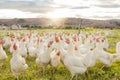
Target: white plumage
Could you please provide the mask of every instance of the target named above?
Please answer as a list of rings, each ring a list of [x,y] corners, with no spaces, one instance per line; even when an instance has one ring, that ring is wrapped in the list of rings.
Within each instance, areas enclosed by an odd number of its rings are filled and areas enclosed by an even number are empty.
[[[2,46],[3,42],[4,41],[0,40],[0,61],[2,61],[6,59],[7,57],[6,52],[4,51]]]
[[[10,61],[11,70],[13,73],[13,74],[17,76],[18,74],[19,73],[24,72],[28,67],[28,65],[27,65],[25,60],[18,52],[16,43],[14,43],[13,47],[14,51],[12,57]]]
[[[11,41],[9,36],[5,37],[4,40],[5,42],[3,46],[9,48],[11,45]]]
[[[68,52],[62,49],[61,51],[62,55],[61,53],[61,59],[64,65],[70,72],[72,76],[71,79],[77,74],[79,73],[83,74],[87,69],[88,68],[84,65],[83,58],[79,58],[72,55],[68,53],[66,53]]]
[[[22,57],[26,58],[27,56],[27,49],[24,43],[21,41],[19,44],[18,52]]]
[[[58,66],[60,63],[60,55],[61,55],[60,51],[53,50],[55,51],[51,52],[50,57],[50,63],[52,67],[58,67]]]

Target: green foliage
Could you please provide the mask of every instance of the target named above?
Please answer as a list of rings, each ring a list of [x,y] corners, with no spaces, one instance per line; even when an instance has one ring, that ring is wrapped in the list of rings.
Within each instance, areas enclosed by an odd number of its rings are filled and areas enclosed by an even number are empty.
[[[72,27],[70,26],[66,26],[65,29],[72,29]]]

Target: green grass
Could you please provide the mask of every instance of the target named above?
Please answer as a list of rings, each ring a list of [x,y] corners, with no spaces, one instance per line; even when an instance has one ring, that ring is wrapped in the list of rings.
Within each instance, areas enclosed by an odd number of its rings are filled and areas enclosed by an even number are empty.
[[[32,60],[31,61],[29,57],[27,57],[26,61],[29,67],[28,68],[23,74],[19,75],[19,79],[22,80],[69,80],[71,75],[70,75],[69,71],[65,68],[64,68],[62,64],[56,69],[55,74],[51,74],[51,70],[52,70],[49,64],[48,68],[47,66],[44,76],[42,73],[42,68],[41,68],[37,65],[36,64],[34,59]],[[102,66],[98,61],[95,66],[89,69],[89,72],[88,70],[89,75],[85,74],[83,74],[78,76],[78,80],[120,80],[120,63],[116,61],[116,62],[113,63],[111,67],[100,69]],[[7,61],[6,59],[4,66],[1,62],[0,64],[1,68],[0,66],[0,80],[16,80],[16,78],[12,73],[10,70],[10,65],[11,53],[9,53],[8,49],[5,49],[8,56]],[[109,35],[108,38],[110,46],[108,50],[107,51],[112,53],[116,53],[115,52],[116,43],[120,41],[120,29],[112,29],[114,30],[110,30],[110,31],[114,33],[114,35]],[[56,30],[50,29],[41,29],[43,30],[39,30],[37,31],[41,33],[44,32],[60,32],[62,31],[66,33],[69,32],[78,32],[75,30],[60,30],[54,29]],[[87,29],[87,32],[88,30],[91,34],[91,31],[97,32],[95,31],[106,31],[102,29],[90,29],[92,30]],[[1,29],[0,33],[2,36],[0,38],[4,37],[3,36],[2,34],[6,34],[6,32],[13,32],[16,30],[8,31],[2,31]],[[23,30],[27,32],[29,30]],[[34,30],[31,30],[31,32],[34,32]],[[105,30],[109,30],[109,29],[107,29]]]

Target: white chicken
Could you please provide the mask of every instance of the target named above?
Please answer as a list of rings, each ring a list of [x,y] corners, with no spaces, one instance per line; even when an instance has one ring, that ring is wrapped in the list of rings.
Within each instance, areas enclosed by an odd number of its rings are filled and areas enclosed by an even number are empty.
[[[19,46],[18,51],[21,56],[25,58],[27,57],[27,49],[23,41],[22,40],[19,44]]]
[[[5,37],[4,40],[5,42],[3,46],[9,48],[11,44],[11,41],[9,36]]]
[[[25,71],[28,67],[28,65],[27,65],[25,60],[18,52],[18,47],[16,43],[13,44],[13,49],[14,49],[12,57],[10,61],[11,70],[14,75],[17,76],[17,80],[18,78],[17,74],[18,75],[20,73]]]
[[[78,45],[79,51],[81,54],[85,54],[89,52],[91,48],[90,40],[86,40],[88,41],[83,44],[79,46]]]
[[[111,66],[111,63],[116,59],[117,55],[116,54],[112,54],[107,52],[103,50],[103,45],[102,41],[98,38],[96,40],[97,44],[96,42],[96,48],[97,46],[99,50],[96,52],[99,53],[99,57],[98,60],[103,64],[105,64],[103,65],[107,67]]]
[[[103,47],[104,49],[108,49],[109,47],[108,39],[105,37],[103,37]]]
[[[43,69],[43,75],[45,70],[45,69],[50,62],[50,53],[51,51],[50,46],[43,45],[41,49],[39,50],[39,54],[36,59],[36,63],[40,65]]]
[[[70,80],[72,80],[75,75],[81,73],[82,74],[86,72],[87,68],[84,64],[83,59],[84,58],[79,58],[72,55],[68,53],[66,53],[68,52],[62,49],[61,52],[62,53],[61,56],[61,60],[64,65],[70,72],[72,76]]]
[[[9,49],[10,49],[10,53],[13,53],[14,52],[13,47],[14,42],[16,42],[16,43],[18,46],[19,48],[19,41],[16,39],[12,39],[11,45]]]
[[[3,49],[2,44],[3,46],[4,42],[3,40],[0,40],[0,62],[6,59],[7,57],[6,53]]]
[[[34,44],[32,41],[30,44],[29,42],[28,48],[28,52],[30,57],[34,58],[38,57],[37,56],[38,51],[37,44]]]
[[[53,74],[54,72],[55,69],[54,68],[58,67],[58,66],[60,63],[60,55],[61,55],[60,51],[55,50],[51,52],[50,57],[50,63],[53,69]]]

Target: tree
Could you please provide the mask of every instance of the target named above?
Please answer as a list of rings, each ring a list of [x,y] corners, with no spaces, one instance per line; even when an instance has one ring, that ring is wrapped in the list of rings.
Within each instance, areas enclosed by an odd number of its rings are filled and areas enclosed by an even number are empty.
[[[25,20],[23,19],[18,19],[17,22],[20,23],[25,23]]]

